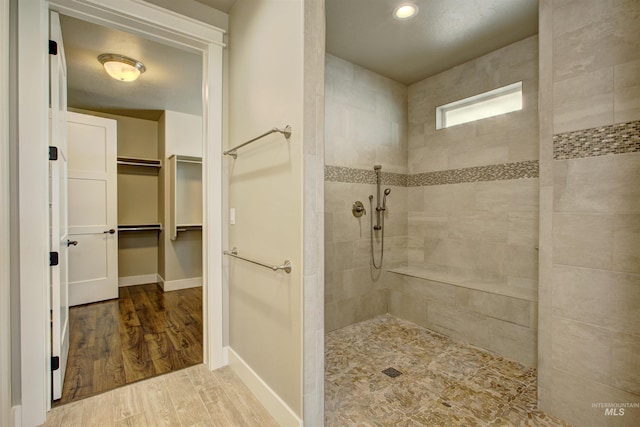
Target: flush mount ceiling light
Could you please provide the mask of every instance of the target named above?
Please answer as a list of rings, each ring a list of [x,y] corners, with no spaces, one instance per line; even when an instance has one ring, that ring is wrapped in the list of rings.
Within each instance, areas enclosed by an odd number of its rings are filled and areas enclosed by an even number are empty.
[[[135,81],[140,75],[146,71],[144,64],[134,59],[121,55],[108,53],[99,55],[98,58],[99,62],[103,65],[107,73],[113,78],[120,81]]]
[[[393,13],[394,18],[400,20],[404,20],[409,19],[415,16],[418,12],[418,6],[412,3],[403,3],[396,8]]]

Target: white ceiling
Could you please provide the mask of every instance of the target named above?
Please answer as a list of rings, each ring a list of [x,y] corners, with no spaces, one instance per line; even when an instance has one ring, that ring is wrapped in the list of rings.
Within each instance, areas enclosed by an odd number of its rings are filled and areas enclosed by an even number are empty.
[[[538,33],[538,0],[411,0],[420,7],[418,15],[409,21],[398,21],[391,16],[397,5],[408,0],[326,0],[327,52],[405,84],[411,84],[499,48]],[[65,16],[60,16],[68,66],[68,100],[71,107],[122,114],[125,109],[130,116],[155,119],[161,110],[172,110],[192,114],[201,114],[201,81],[202,65],[200,55],[178,49],[120,31],[111,29]],[[116,53],[141,60],[148,70],[135,82],[127,83],[110,79],[96,58],[100,53]],[[235,0],[196,0],[224,12],[229,12]]]
[[[200,116],[202,109],[202,60],[200,55],[165,45],[124,32],[97,25],[66,16],[61,16],[61,23],[68,73],[68,103],[70,107],[120,114],[149,119],[158,119],[161,110],[171,110]],[[121,82],[113,79],[107,75],[96,57],[102,53],[115,53],[127,56],[143,62],[147,70],[135,82]]]
[[[327,39],[327,52],[402,83],[411,84],[537,33],[538,29],[538,0],[326,0]],[[419,12],[412,20],[400,21],[391,16],[398,4],[411,2],[419,6]]]

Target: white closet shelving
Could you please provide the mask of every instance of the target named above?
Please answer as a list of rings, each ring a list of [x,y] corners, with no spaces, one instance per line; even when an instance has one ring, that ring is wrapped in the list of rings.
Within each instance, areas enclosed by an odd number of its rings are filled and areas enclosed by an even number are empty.
[[[177,155],[173,155],[168,158],[170,177],[170,202],[169,231],[171,240],[175,240],[179,237],[177,233],[202,229],[202,215],[203,211],[202,202],[202,158],[189,156]]]

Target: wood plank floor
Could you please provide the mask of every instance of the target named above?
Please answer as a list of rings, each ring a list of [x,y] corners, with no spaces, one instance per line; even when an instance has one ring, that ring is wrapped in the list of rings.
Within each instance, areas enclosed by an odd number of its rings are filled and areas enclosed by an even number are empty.
[[[62,398],[54,403],[54,407],[138,381],[198,364],[203,362],[202,327],[202,288],[192,288],[164,293],[157,283],[119,288],[119,299],[72,307],[69,314],[70,326],[70,347]]]
[[[96,426],[111,427],[138,426],[142,427],[177,426],[249,427],[278,427],[276,422],[229,367],[225,367],[211,372],[204,365],[200,364],[182,370],[132,384],[79,401],[53,408],[49,413],[44,427],[85,427]]]

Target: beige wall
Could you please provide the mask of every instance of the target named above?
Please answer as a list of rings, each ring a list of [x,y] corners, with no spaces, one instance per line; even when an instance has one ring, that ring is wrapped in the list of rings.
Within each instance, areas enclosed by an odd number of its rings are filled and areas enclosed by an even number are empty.
[[[337,181],[325,181],[325,327],[328,332],[387,312],[387,294],[384,284],[384,269],[406,262],[407,220],[407,188],[383,181],[382,188],[392,188],[385,217],[385,250],[383,271],[374,269],[371,263],[370,222],[374,213],[370,208],[368,196],[376,193],[376,184],[353,182],[357,170],[373,171],[374,164],[381,164],[383,172],[407,173],[407,87],[399,83],[327,53],[325,63],[325,81],[326,99],[325,104],[326,126],[325,161],[327,165],[348,168]],[[365,216],[356,219],[351,212],[355,200],[363,202],[367,211]],[[375,232],[374,239],[376,263],[380,258],[381,232]]]
[[[640,403],[640,342],[638,309],[640,302],[640,153],[624,142],[640,138],[640,4],[636,1],[602,1],[556,2],[540,1],[540,141],[541,179],[539,355],[539,405],[543,410],[581,426],[635,426],[640,424],[640,408],[626,408],[624,416],[604,416],[605,409],[591,407],[596,402]],[[568,137],[586,140],[590,145],[575,144],[576,149],[561,153],[559,144]],[[614,123],[624,132],[612,132]],[[612,135],[603,143],[602,135]]]
[[[236,246],[241,255],[268,263],[279,264],[288,258],[294,266],[291,274],[276,272],[236,259],[229,260],[229,345],[299,418],[303,415],[302,395],[303,319],[302,307],[303,263],[303,108],[303,2],[238,0],[229,14],[229,146],[234,146],[276,127],[292,126],[292,136],[288,142],[281,134],[274,134],[239,151],[237,160],[227,157],[229,168],[229,206],[236,209],[236,225],[229,225],[229,246]]]

